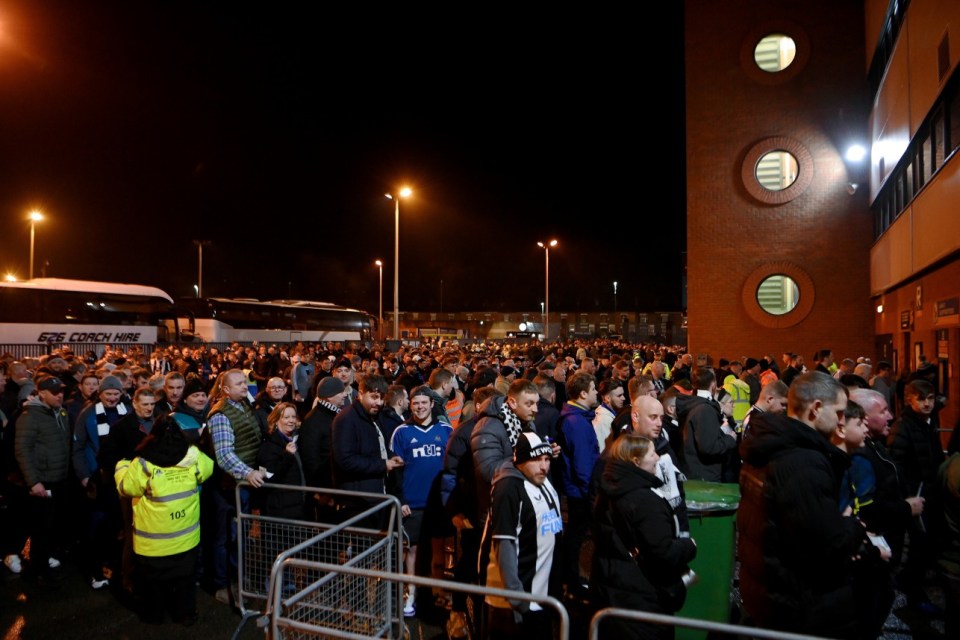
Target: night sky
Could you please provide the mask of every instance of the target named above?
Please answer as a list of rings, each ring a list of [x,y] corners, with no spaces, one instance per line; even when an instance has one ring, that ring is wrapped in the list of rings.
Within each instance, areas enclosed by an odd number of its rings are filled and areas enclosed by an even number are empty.
[[[551,310],[611,309],[614,280],[618,281],[618,309],[679,310],[685,221],[681,2],[657,10],[663,27],[624,13],[497,14],[384,16],[332,14],[323,3],[94,2],[0,2],[0,269],[27,278],[29,247],[28,212],[36,207],[48,218],[36,226],[36,277],[47,260],[47,276],[153,284],[175,297],[192,295],[197,276],[196,239],[212,242],[204,250],[204,295],[271,299],[288,297],[336,302],[376,312],[379,287],[374,259],[384,260],[384,308],[392,309],[394,207],[382,194],[408,184],[415,196],[401,202],[400,299],[402,309],[443,310],[538,310],[543,297],[544,253],[535,242],[555,238],[561,243],[550,255]],[[456,11],[494,10],[486,5],[464,5]]]

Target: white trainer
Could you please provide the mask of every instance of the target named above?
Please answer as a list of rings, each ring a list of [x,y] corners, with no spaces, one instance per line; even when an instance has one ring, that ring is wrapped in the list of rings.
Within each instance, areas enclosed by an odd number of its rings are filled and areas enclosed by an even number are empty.
[[[102,579],[92,578],[90,584],[91,588],[95,590],[99,590],[109,586],[109,579],[104,578]]]
[[[10,554],[5,557],[3,561],[4,565],[14,574],[20,574],[22,570],[22,565],[21,560],[19,556],[15,554]]]

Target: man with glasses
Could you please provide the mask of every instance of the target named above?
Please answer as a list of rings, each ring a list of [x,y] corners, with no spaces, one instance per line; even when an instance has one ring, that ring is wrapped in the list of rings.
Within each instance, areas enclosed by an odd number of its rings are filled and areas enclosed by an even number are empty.
[[[58,377],[46,376],[36,380],[37,396],[29,398],[17,423],[15,442],[15,454],[29,492],[27,512],[31,539],[30,560],[22,575],[24,579],[51,587],[54,579],[49,563],[59,543],[60,534],[67,529],[65,519],[67,508],[66,486],[70,464],[71,436],[66,410],[62,406],[65,387]]]
[[[264,389],[257,397],[255,401],[254,407],[262,433],[266,436],[268,429],[268,423],[267,419],[269,415],[278,404],[284,400],[287,392],[287,386],[283,379],[279,377],[273,377],[268,380]]]

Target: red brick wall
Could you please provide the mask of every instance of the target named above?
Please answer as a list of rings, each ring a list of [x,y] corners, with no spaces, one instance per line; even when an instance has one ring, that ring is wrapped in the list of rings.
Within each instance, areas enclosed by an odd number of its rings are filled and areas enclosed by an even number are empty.
[[[810,358],[815,350],[830,346],[838,357],[873,355],[873,310],[869,296],[869,248],[872,243],[872,224],[867,201],[866,171],[850,173],[841,156],[852,134],[865,134],[869,105],[865,78],[862,6],[825,0],[796,3],[772,3],[768,1],[723,2],[688,0],[686,6],[688,329],[690,351],[721,357],[760,356],[792,349]],[[761,140],[785,136],[810,153],[800,170],[810,181],[792,200],[782,204],[765,204],[749,193],[741,174],[747,153]],[[792,264],[812,280],[814,305],[790,326],[771,326],[775,319],[744,304],[744,288],[750,275],[764,264]],[[786,33],[798,41],[799,53],[796,65],[775,79],[753,69],[752,46],[767,33]],[[801,290],[801,299],[809,304],[811,293],[808,286]],[[848,182],[861,183],[853,197],[848,192]]]

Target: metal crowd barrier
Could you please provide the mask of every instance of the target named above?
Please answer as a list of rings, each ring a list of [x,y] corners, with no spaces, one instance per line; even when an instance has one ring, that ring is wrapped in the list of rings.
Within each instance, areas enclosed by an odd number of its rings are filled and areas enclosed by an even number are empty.
[[[817,636],[812,636],[716,622],[651,613],[619,608],[605,608],[597,612],[591,620],[589,630],[589,640],[607,640],[607,637],[602,637],[600,633],[600,625],[605,619],[614,618],[630,621],[646,622],[655,624],[700,630],[708,632],[708,637],[713,638],[720,636],[743,639],[786,640],[823,640]]]
[[[570,620],[566,608],[555,598],[538,596],[525,592],[491,588],[399,573],[347,564],[316,562],[293,557],[278,559],[274,569],[277,576],[268,613],[264,618],[271,640],[301,640],[324,637],[364,640],[371,638],[398,640],[407,637],[401,606],[382,606],[380,592],[401,591],[404,584],[461,592],[478,596],[489,595],[537,603],[556,612],[558,640],[570,640]],[[288,579],[311,574],[315,579],[301,588],[284,592],[279,586]],[[396,585],[396,589],[389,589],[390,584]]]
[[[282,594],[301,590],[319,579],[315,572],[305,571],[284,574],[280,582],[274,567],[285,560],[294,559],[299,561],[379,569],[399,573],[402,561],[402,518],[398,498],[389,495],[266,483],[261,489],[253,489],[247,482],[239,482],[235,490],[238,571],[237,602],[242,618],[233,636],[237,639],[248,619],[266,614],[274,591]],[[258,493],[260,500],[270,492],[302,492],[309,501],[314,493],[363,499],[370,502],[370,508],[341,523],[327,523],[271,517],[256,513],[244,513],[241,504],[242,492]],[[380,588],[377,593],[379,611],[393,611],[402,614],[402,584],[397,584],[395,593]],[[359,526],[370,517],[381,517],[387,526],[382,530]],[[363,601],[359,594],[351,594],[353,601],[359,603]]]
[[[103,352],[104,344],[98,343],[38,343],[24,344],[2,343],[0,347],[0,354],[9,352],[15,359],[20,360],[27,358],[39,358],[49,354],[54,350],[65,346],[70,347],[73,353],[81,357],[88,351],[93,351],[99,355]],[[126,351],[133,347],[141,348],[149,357],[156,345],[152,343],[111,343],[112,347]]]

